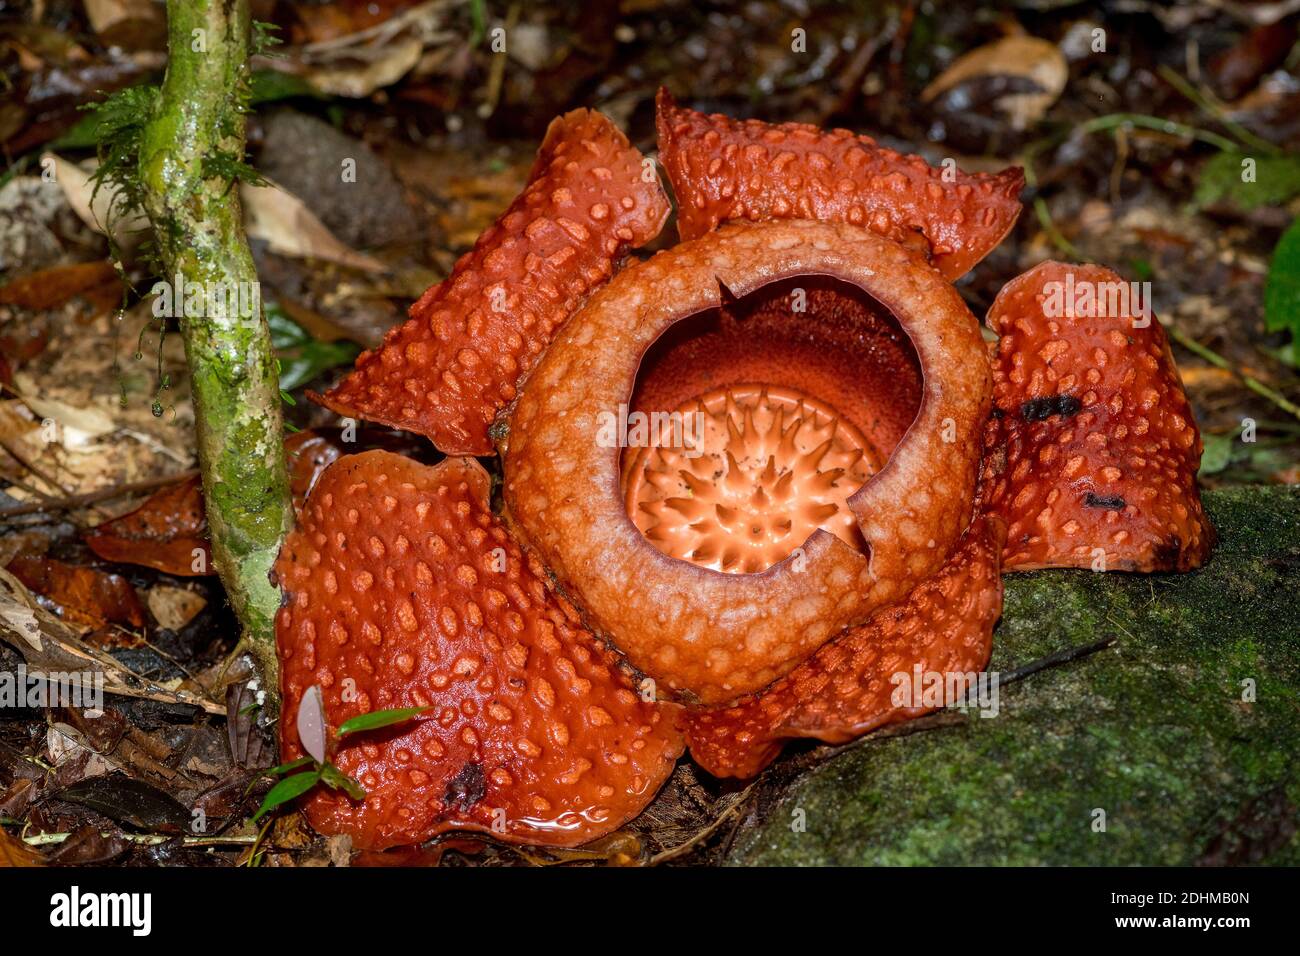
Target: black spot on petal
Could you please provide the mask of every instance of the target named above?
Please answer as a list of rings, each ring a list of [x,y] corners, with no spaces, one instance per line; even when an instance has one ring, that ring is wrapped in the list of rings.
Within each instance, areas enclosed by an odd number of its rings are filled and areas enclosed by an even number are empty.
[[[1066,394],[1032,399],[1022,403],[1020,410],[1022,417],[1029,421],[1042,421],[1053,415],[1060,415],[1067,418],[1077,413],[1082,407],[1080,399]]]
[[[1126,507],[1126,502],[1124,498],[1118,495],[1106,496],[1099,496],[1092,493],[1087,493],[1085,500],[1086,507],[1120,510]]]
[[[485,776],[481,763],[467,762],[456,775],[449,781],[442,801],[463,811],[469,809],[482,800],[485,794]]]

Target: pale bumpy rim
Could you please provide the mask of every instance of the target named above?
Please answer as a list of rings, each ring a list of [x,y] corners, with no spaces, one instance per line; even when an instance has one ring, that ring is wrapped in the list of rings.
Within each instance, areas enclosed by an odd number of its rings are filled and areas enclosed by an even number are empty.
[[[900,598],[941,566],[970,520],[980,448],[979,434],[990,405],[991,379],[978,324],[952,286],[918,256],[865,230],[844,224],[792,221],[733,225],[665,251],[617,276],[566,324],[534,369],[508,417],[508,433],[502,444],[505,504],[515,531],[545,562],[597,631],[611,639],[636,667],[657,680],[659,693],[713,705],[759,689],[791,669],[844,627],[861,622],[875,608]],[[619,449],[599,446],[600,412],[613,412],[629,399],[645,351],[677,320],[721,305],[721,284],[738,298],[770,283],[802,275],[828,276],[856,285],[888,309],[911,340],[923,374],[923,395],[916,418],[882,470],[848,500],[870,549],[870,559],[828,532],[816,531],[799,553],[758,574],[727,574],[668,557],[646,540],[626,513],[620,489]]]

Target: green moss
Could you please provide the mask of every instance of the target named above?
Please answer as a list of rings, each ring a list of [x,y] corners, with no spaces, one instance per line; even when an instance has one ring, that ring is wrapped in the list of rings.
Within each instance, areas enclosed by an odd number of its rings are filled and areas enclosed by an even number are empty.
[[[1001,714],[988,720],[973,713],[963,725],[861,743],[796,780],[760,821],[739,833],[729,861],[750,864],[1192,864],[1252,803],[1274,791],[1285,795],[1254,834],[1257,854],[1274,863],[1300,863],[1300,839],[1286,830],[1300,799],[1300,596],[1300,489],[1245,487],[1209,492],[1205,500],[1223,539],[1209,564],[1197,573],[1149,576],[1066,571],[1007,575],[1005,608],[990,667],[1004,672],[1054,652],[1114,635],[1116,644],[1092,656],[1043,671],[1001,689]],[[806,811],[806,832],[791,831],[794,808]],[[1242,680],[1255,680],[1256,702],[1243,702]],[[1093,810],[1106,812],[1106,832],[1093,832]]]

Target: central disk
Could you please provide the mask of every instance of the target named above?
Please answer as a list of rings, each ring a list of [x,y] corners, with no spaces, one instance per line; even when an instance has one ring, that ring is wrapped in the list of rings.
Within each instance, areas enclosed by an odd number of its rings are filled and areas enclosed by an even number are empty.
[[[681,405],[664,421],[663,440],[657,447],[639,448],[623,472],[626,511],[647,539],[665,554],[722,572],[758,573],[788,557],[819,528],[834,534],[855,548],[861,545],[855,518],[844,502],[880,468],[884,460],[859,430],[827,404],[789,387],[744,384],[711,390]]]

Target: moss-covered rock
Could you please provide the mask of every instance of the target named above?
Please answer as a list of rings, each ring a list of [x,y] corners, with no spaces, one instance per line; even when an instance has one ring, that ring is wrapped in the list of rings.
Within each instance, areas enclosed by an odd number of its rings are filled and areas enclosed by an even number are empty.
[[[1000,688],[1000,713],[986,720],[971,710],[962,721],[919,732],[865,740],[809,770],[741,826],[727,857],[736,864],[1191,864],[1199,862],[1300,863],[1296,808],[1300,800],[1300,488],[1240,487],[1205,495],[1222,540],[1208,566],[1191,574],[1148,576],[1067,571],[1007,575],[1005,613],[996,633],[990,669],[1005,673],[1052,653],[1113,636],[1115,644],[1092,655],[1044,670]],[[1105,812],[1105,831],[1097,829],[1098,809]]]

